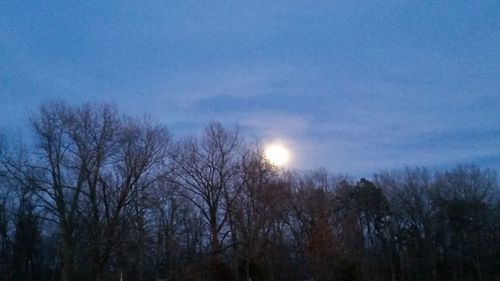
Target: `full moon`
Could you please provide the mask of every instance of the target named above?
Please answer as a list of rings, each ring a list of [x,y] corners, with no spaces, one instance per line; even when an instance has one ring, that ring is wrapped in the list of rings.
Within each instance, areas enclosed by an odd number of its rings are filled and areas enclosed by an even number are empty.
[[[274,165],[279,166],[279,167],[284,166],[288,163],[290,156],[289,150],[284,146],[280,144],[271,144],[266,147],[264,151],[264,157]]]

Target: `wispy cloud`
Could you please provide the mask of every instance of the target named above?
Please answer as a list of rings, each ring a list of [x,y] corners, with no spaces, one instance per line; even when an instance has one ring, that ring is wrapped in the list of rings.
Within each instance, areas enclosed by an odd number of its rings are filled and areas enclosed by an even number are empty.
[[[65,2],[46,4],[6,4],[0,12],[0,20],[4,28],[0,29],[0,111],[0,126],[24,126],[28,113],[42,102],[53,99],[61,99],[75,104],[91,101],[114,102],[123,113],[134,115],[149,114],[171,128],[175,135],[183,135],[198,132],[209,120],[219,120],[229,125],[239,123],[245,134],[268,140],[279,138],[288,141],[296,156],[294,160],[298,168],[326,167],[336,171],[363,175],[384,168],[396,168],[402,165],[446,165],[457,161],[487,163],[500,168],[498,149],[500,121],[499,43],[498,16],[490,13],[499,9],[495,3],[473,5],[465,3],[453,5],[454,13],[450,13],[448,4],[437,4],[392,2],[385,5],[333,1],[319,4],[270,2],[265,4],[245,3],[229,5],[223,1],[209,4],[194,4],[189,1],[180,1],[174,5],[156,1],[95,3],[91,1],[76,7]]]

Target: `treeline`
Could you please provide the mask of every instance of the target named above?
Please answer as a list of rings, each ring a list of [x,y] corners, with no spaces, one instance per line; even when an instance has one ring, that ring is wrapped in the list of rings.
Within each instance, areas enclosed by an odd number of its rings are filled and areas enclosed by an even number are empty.
[[[216,122],[210,123],[200,135],[174,140],[165,127],[150,120],[125,117],[111,105],[91,104],[76,107],[61,103],[44,104],[31,119],[32,140],[25,142],[4,139],[0,151],[0,280],[57,280],[68,281],[91,280],[166,280],[170,281],[207,280],[268,281],[311,280],[389,280],[393,281],[430,280],[500,280],[500,193],[495,171],[471,166],[458,166],[450,170],[432,171],[422,168],[408,168],[400,171],[379,173],[370,180],[336,176],[325,171],[296,172],[279,169],[264,159],[260,144],[245,141],[236,129],[229,129]]]

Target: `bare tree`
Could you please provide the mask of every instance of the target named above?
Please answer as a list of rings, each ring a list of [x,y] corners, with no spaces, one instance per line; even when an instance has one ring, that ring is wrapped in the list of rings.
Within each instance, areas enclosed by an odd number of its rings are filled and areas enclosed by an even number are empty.
[[[182,195],[186,197],[201,213],[209,233],[211,273],[212,279],[216,280],[218,275],[226,274],[218,271],[221,266],[219,256],[224,250],[222,246],[224,240],[228,235],[227,224],[229,217],[227,207],[232,203],[228,201],[227,193],[229,189],[233,188],[234,179],[238,173],[238,164],[237,154],[239,147],[237,131],[230,131],[226,129],[219,123],[212,123],[207,126],[201,139],[189,139],[177,144],[176,148],[171,155],[174,163],[172,172],[174,176],[172,180],[179,184],[183,189]]]
[[[148,195],[154,184],[162,178],[165,172],[167,161],[166,157],[169,144],[169,138],[168,133],[163,127],[155,125],[148,121],[143,122],[131,119],[127,119],[116,123],[113,130],[109,132],[109,139],[103,136],[104,141],[100,144],[96,142],[95,147],[102,147],[96,155],[94,168],[88,172],[89,176],[87,180],[89,189],[85,201],[89,208],[85,209],[87,215],[87,219],[97,280],[102,280],[104,265],[119,245],[120,239],[129,228],[122,223],[129,220],[133,215],[136,225],[144,218],[144,209],[148,203]],[[105,132],[104,128],[99,132]]]
[[[69,130],[72,126],[71,113],[75,109],[61,103],[51,103],[41,107],[39,113],[32,118],[32,124],[37,146],[29,162],[22,166],[18,166],[8,161],[6,166],[11,176],[15,177],[23,186],[32,187],[35,195],[44,203],[45,207],[53,216],[59,227],[62,243],[61,247],[62,263],[62,269],[61,280],[66,281],[73,279],[74,269],[75,227],[79,201],[85,182],[85,173],[87,162],[87,157],[79,153],[77,145],[71,139]]]
[[[160,170],[164,169],[168,138],[166,130],[159,126],[154,126],[150,123],[124,118],[119,118],[116,109],[108,105],[96,105],[88,104],[81,107],[74,107],[59,103],[51,103],[41,107],[40,112],[32,118],[32,123],[37,145],[32,158],[23,162],[15,161],[4,156],[3,163],[9,175],[25,187],[30,189],[50,213],[48,219],[52,219],[58,224],[61,237],[62,272],[61,277],[63,281],[76,279],[74,267],[76,243],[76,232],[82,221],[86,222],[86,230],[91,247],[91,254],[97,281],[101,279],[104,264],[119,240],[119,227],[126,208],[134,198],[139,201],[138,194],[160,177]]]
[[[264,158],[262,148],[258,142],[257,144],[246,151],[242,158],[241,167],[241,187],[231,208],[231,215],[233,227],[233,244],[241,246],[235,249],[235,254],[240,253],[235,260],[243,262],[240,266],[242,272],[238,274],[245,277],[244,280],[259,280],[258,276],[265,276],[267,270],[269,272],[271,232],[273,229],[273,224],[284,216],[285,210],[285,204],[288,193],[281,188],[282,186],[279,181],[279,170]]]

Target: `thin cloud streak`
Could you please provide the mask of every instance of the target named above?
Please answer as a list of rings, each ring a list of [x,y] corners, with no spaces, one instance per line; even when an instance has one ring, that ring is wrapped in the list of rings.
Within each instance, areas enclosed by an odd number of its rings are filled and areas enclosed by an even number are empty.
[[[174,5],[156,1],[136,2],[91,2],[75,5],[64,2],[39,4],[4,3],[0,12],[0,63],[0,129],[25,128],[28,114],[43,102],[59,99],[75,104],[92,101],[116,103],[120,111],[137,116],[148,114],[170,127],[175,134],[181,136],[197,132],[210,120],[219,120],[228,125],[239,124],[249,138],[258,136],[264,140],[279,138],[288,140],[296,153],[295,165],[306,169],[323,166],[340,172],[364,174],[401,165],[451,165],[458,161],[488,164],[500,169],[498,149],[500,121],[499,69],[500,47],[500,17],[492,12],[500,9],[499,3],[411,3],[393,2],[382,5],[348,1],[316,3],[302,2],[243,3],[230,5],[222,1],[209,4],[180,1]]]

